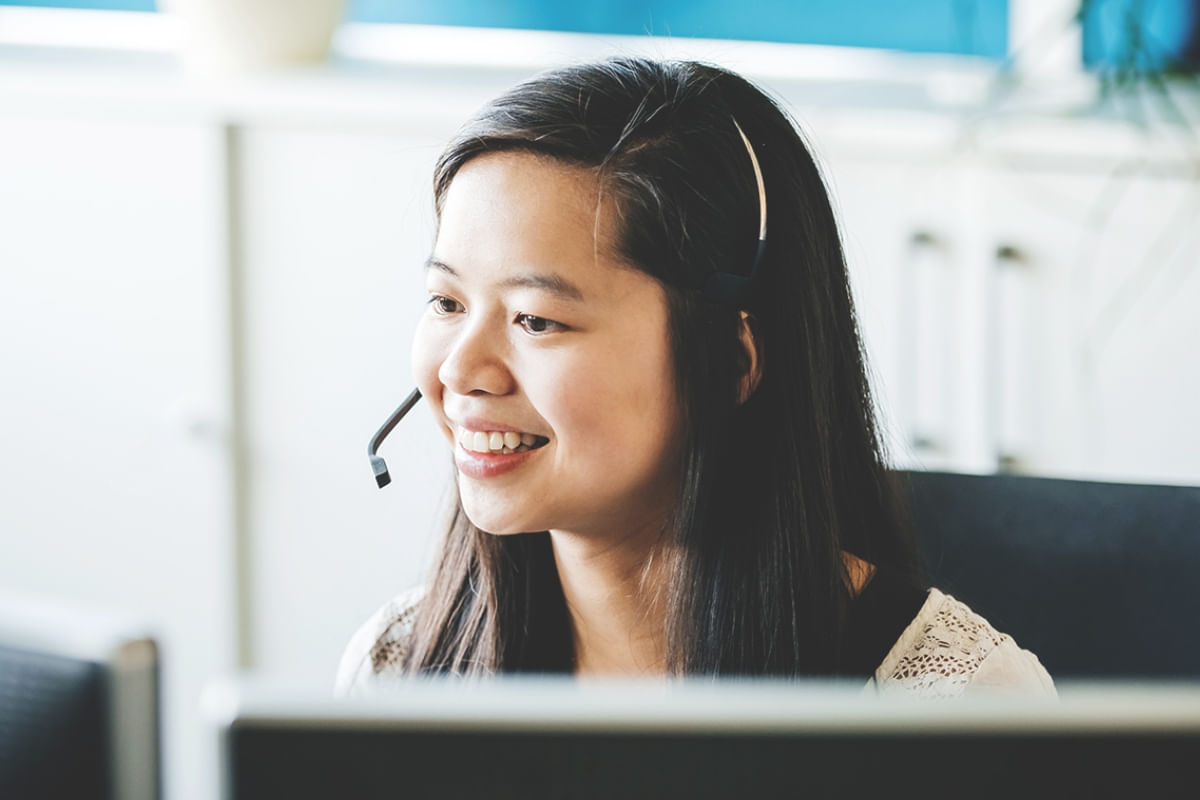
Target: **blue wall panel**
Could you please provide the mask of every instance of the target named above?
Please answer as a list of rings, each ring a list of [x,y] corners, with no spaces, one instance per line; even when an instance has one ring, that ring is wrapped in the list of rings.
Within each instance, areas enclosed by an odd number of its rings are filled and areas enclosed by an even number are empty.
[[[924,52],[965,53],[1003,59],[1007,49],[1007,0],[915,0],[906,3],[893,0],[763,0],[744,4],[727,0],[620,0],[572,4],[548,2],[481,2],[471,0],[351,0],[351,15],[358,19],[385,22],[439,23],[623,34],[736,39],[877,47]]]
[[[16,1],[0,0],[0,6],[27,6],[117,10],[146,11],[154,11],[156,5],[155,0],[22,0]]]
[[[738,39],[874,47],[914,51],[971,54],[1002,60],[1007,50],[1008,0],[760,0],[754,3],[731,0],[596,0],[568,3],[557,0],[348,0],[348,16],[352,20],[523,28],[619,34]],[[155,0],[0,0],[0,5],[25,5],[153,11]]]

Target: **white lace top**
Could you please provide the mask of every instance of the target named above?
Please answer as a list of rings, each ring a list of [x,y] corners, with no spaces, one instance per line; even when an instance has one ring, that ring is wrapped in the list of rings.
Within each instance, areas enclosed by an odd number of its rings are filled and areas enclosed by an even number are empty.
[[[965,604],[933,588],[911,623],[907,626],[866,685],[867,691],[908,692],[930,698],[953,698],[970,691],[1008,690],[1033,695],[1055,695],[1053,681],[1034,654],[1021,648],[1007,635],[999,632]],[[341,659],[334,691],[340,696],[369,694],[402,679],[402,664],[416,606],[423,593],[419,588],[398,595],[372,615],[354,634]]]

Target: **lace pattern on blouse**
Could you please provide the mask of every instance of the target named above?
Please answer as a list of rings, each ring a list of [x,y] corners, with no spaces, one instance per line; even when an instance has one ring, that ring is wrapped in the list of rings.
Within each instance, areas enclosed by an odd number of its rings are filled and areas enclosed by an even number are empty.
[[[925,697],[956,697],[963,693],[988,655],[1010,638],[998,632],[982,617],[958,600],[933,590],[930,599],[937,602],[936,611],[931,614],[924,608],[891,651],[899,657],[886,659],[877,674],[878,682],[917,693]]]
[[[423,590],[417,589],[406,592],[394,599],[378,612],[378,617],[383,623],[383,628],[373,640],[368,651],[368,656],[373,672],[379,674],[402,671],[409,649],[410,640],[419,599],[423,594]]]

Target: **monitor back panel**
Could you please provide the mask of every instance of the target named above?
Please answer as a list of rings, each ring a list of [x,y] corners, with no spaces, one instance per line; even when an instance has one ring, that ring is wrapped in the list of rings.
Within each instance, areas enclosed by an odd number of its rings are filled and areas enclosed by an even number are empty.
[[[109,797],[108,736],[103,698],[105,693],[103,667],[95,662],[0,644],[0,798],[79,798],[83,800],[98,800]]]
[[[1082,797],[1196,796],[1200,734],[1183,732],[1104,733],[1024,732],[946,734],[777,732],[544,732],[517,731],[300,729],[236,727],[228,733],[231,799],[287,797],[293,800],[353,797],[362,800],[390,798],[614,798],[915,797],[990,797],[1014,799]]]

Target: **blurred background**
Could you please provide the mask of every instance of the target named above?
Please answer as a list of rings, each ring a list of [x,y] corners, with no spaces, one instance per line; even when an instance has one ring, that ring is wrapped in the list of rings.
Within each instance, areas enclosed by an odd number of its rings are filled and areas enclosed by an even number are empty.
[[[640,0],[562,4],[546,0],[113,0],[0,3],[0,589],[135,612],[154,622],[164,653],[167,793],[185,799],[213,792],[196,707],[205,679],[237,669],[331,684],[338,658],[354,627],[392,594],[419,581],[430,556],[452,464],[421,406],[384,447],[394,486],[376,490],[364,450],[371,435],[409,390],[409,337],[422,306],[422,265],[432,243],[431,168],[445,140],[481,103],[544,67],[620,53],[707,59],[742,72],[771,91],[797,116],[823,167],[839,217],[892,460],[898,467],[984,473],[999,471],[1132,482],[1200,484],[1200,316],[1200,90],[1200,2],[1171,1],[803,0],[760,2]]]

